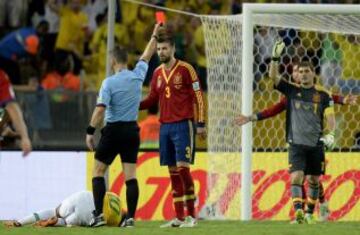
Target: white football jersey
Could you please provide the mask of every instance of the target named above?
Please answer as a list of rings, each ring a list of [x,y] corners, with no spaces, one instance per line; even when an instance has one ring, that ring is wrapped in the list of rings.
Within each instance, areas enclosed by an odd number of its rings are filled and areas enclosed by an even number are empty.
[[[59,211],[60,216],[65,220],[68,226],[88,226],[92,217],[92,213],[95,209],[93,196],[92,192],[86,191],[82,191],[73,194],[68,197],[64,199],[60,206]]]

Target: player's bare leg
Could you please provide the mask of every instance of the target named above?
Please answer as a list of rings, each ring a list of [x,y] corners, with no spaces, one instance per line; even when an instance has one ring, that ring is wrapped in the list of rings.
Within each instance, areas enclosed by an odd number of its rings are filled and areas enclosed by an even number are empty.
[[[38,221],[33,225],[36,227],[49,227],[54,226],[56,225],[58,221],[58,217],[57,216],[53,216],[55,217],[52,217],[46,220],[42,220]]]

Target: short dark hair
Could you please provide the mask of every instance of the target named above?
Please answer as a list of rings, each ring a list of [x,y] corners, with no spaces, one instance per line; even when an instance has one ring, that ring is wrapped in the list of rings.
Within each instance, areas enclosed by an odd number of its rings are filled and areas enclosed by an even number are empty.
[[[127,63],[128,59],[128,54],[126,49],[118,46],[115,46],[111,53],[113,57],[116,61],[118,63],[125,63],[123,64]]]
[[[301,61],[298,65],[298,69],[300,69],[302,67],[308,67],[312,70],[310,71],[314,71],[314,68],[311,62],[309,61]]]
[[[176,45],[175,44],[175,40],[174,37],[167,35],[165,36],[159,36],[159,38],[157,40],[158,43],[168,43],[172,46]]]

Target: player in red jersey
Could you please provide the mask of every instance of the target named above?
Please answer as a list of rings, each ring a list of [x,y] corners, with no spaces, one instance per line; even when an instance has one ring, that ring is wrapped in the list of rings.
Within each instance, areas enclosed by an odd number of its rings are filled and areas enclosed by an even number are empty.
[[[15,100],[15,95],[8,77],[6,73],[2,70],[0,70],[0,107],[5,110],[9,117],[11,122],[14,127],[16,132],[21,138],[20,146],[23,152],[23,156],[27,156],[30,152],[32,148],[31,143],[28,136],[27,128],[24,121],[21,109]],[[7,124],[3,122],[4,126]]]
[[[161,227],[192,227],[196,225],[195,200],[194,184],[193,179],[190,173],[190,165],[194,160],[195,146],[194,137],[195,133],[194,120],[194,102],[196,103],[198,111],[198,117],[196,131],[203,139],[206,135],[204,116],[204,103],[202,93],[197,75],[193,67],[189,64],[175,58],[175,47],[173,39],[169,36],[159,36],[157,46],[157,53],[162,63],[154,72],[152,77],[150,93],[146,99],[141,102],[140,109],[147,109],[158,103],[160,108],[160,136],[159,140],[160,144],[160,165],[167,165],[169,170],[172,188],[173,201],[175,208],[176,218]],[[184,216],[184,198],[187,209],[188,216]]]
[[[239,125],[243,125],[251,121],[259,121],[267,119],[277,115],[283,112],[286,108],[287,104],[287,100],[285,96],[282,96],[279,102],[275,104],[270,107],[250,116],[240,115],[235,118],[234,122]],[[328,204],[325,198],[325,195],[323,185],[320,180],[319,185],[319,196],[320,208],[319,219],[322,221],[326,221],[329,215]],[[342,96],[333,94],[332,97],[335,103],[342,105],[355,105],[357,100],[357,96],[353,95],[348,95],[344,97]],[[299,83],[298,72],[298,64],[293,65],[292,77],[295,82]],[[303,200],[306,201],[306,193],[304,184],[302,188],[303,194]]]

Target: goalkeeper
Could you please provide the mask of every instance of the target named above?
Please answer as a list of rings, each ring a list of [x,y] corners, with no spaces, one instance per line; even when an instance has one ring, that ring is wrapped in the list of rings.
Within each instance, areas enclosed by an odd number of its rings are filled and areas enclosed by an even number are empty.
[[[286,110],[287,104],[287,100],[284,95],[279,102],[275,104],[270,107],[265,109],[250,116],[246,116],[241,114],[235,117],[234,123],[238,125],[243,125],[249,122],[254,121],[259,121],[267,119],[275,116],[281,113]],[[325,199],[325,195],[323,186],[320,180],[319,189],[319,200],[320,204],[319,211],[319,217],[320,221],[326,221],[329,214],[328,205]],[[332,97],[335,104],[346,105],[355,105],[357,101],[357,96],[353,95],[348,95],[344,97],[339,95],[334,95],[333,93]],[[298,77],[298,64],[293,64],[292,78],[296,83],[300,84],[300,81]],[[302,188],[303,194],[303,200],[306,201],[306,195],[304,187],[304,183]],[[322,174],[326,173],[324,171]]]
[[[319,178],[323,170],[324,165],[324,146],[331,149],[334,144],[335,118],[333,105],[334,105],[331,95],[324,89],[315,85],[315,75],[313,67],[311,63],[307,61],[301,62],[298,66],[298,73],[300,84],[292,83],[285,80],[280,77],[278,71],[278,64],[280,56],[285,46],[284,42],[278,40],[273,49],[273,57],[271,62],[269,76],[273,79],[276,89],[283,93],[287,99],[286,132],[286,138],[289,145],[289,164],[291,176],[291,192],[296,218],[295,222],[300,223],[306,222],[310,224],[315,223],[313,215],[315,204],[319,195]],[[307,209],[305,216],[302,207],[302,184],[304,180],[304,175],[307,175],[307,179],[309,183]],[[325,116],[330,133],[323,136],[323,120]]]

